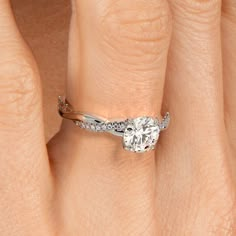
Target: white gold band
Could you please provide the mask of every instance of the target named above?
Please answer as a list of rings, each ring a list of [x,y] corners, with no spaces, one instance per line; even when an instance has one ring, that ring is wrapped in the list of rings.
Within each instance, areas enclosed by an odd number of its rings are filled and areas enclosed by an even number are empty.
[[[58,109],[59,113],[63,118],[71,120],[78,126],[83,129],[85,129],[96,132],[106,132],[110,133],[114,135],[123,137],[123,144],[124,148],[130,151],[137,152],[144,152],[153,149],[159,137],[160,131],[164,130],[168,127],[170,120],[170,116],[168,112],[163,118],[160,122],[158,118],[144,117],[140,117],[133,119],[120,120],[116,120],[110,121],[90,114],[86,114],[81,112],[74,111],[71,105],[67,101],[64,97],[60,96],[58,99]]]

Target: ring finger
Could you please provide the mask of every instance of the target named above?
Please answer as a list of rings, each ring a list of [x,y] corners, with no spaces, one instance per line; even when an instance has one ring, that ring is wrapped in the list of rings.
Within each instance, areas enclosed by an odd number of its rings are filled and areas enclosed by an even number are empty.
[[[109,119],[116,118],[131,118],[139,116],[160,116],[169,42],[171,33],[171,21],[170,12],[166,0],[132,1],[122,0],[118,1],[110,0],[98,1],[85,0],[81,1],[74,1],[71,25],[69,60],[69,72],[67,86],[67,97],[74,109],[98,115]],[[60,188],[68,207],[73,201],[73,209],[81,214],[83,218],[97,223],[97,219],[88,219],[88,215],[94,217],[94,209],[103,209],[99,214],[99,221],[106,229],[110,229],[108,218],[112,217],[113,227],[117,229],[116,235],[141,234],[148,227],[151,232],[155,231],[153,224],[154,209],[153,204],[155,192],[155,153],[151,151],[144,154],[134,154],[123,150],[121,140],[108,134],[93,133],[78,129],[70,122],[64,122],[57,140],[60,146],[57,161],[57,171],[64,180],[66,186]],[[89,199],[90,206],[86,211],[83,207]],[[80,194],[76,200],[71,201],[71,197]],[[69,156],[72,158],[63,160],[63,156]],[[85,230],[86,226],[76,223]],[[85,235],[93,235],[91,231]],[[106,235],[114,235],[110,231]],[[85,182],[89,187],[84,188]],[[67,194],[63,193],[67,188]],[[123,213],[120,209],[124,209]]]

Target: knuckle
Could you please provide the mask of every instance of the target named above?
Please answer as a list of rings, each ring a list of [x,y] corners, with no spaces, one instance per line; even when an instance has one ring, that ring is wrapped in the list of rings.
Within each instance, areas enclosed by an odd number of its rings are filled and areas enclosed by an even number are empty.
[[[184,6],[185,4],[186,8],[187,8],[201,12],[209,11],[213,10],[217,7],[218,8],[220,8],[221,4],[221,0],[189,0],[179,1],[179,0],[176,2],[183,5]]]
[[[156,59],[157,55],[160,55],[162,51],[167,51],[170,36],[171,26],[171,15],[167,4],[157,0],[155,1],[149,1],[150,3],[138,1],[140,4],[132,4],[122,1],[118,1],[110,6],[105,13],[101,15],[98,26],[102,40],[102,47],[109,56],[117,55],[126,63],[128,59],[129,64],[137,64],[137,57],[139,62],[148,63]]]
[[[228,205],[230,205],[224,210],[219,210],[215,212],[218,216],[219,219],[218,222],[214,228],[213,226],[214,231],[218,233],[220,235],[235,235],[236,231],[235,218],[236,214],[235,210],[235,202],[233,206],[232,207],[229,203]]]
[[[32,61],[24,58],[16,58],[8,61],[0,62],[0,78],[1,76],[0,85],[0,91],[1,95],[0,106],[0,111],[3,115],[0,119],[1,125],[6,125],[13,124],[18,125],[23,123],[30,118],[33,111],[38,100],[38,96],[40,92],[38,85],[39,81],[37,79],[37,70]]]
[[[175,2],[174,1],[174,5],[178,10],[179,16],[187,19],[190,18],[190,19],[200,23],[206,23],[206,24],[218,22],[220,21],[215,19],[220,19],[221,9],[221,0],[185,0],[183,1],[179,0]]]

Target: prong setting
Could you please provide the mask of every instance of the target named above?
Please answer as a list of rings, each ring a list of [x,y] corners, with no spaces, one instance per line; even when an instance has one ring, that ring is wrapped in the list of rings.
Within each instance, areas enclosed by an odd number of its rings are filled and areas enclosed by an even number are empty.
[[[158,124],[158,120],[150,117],[137,117],[139,118],[131,119],[129,120],[123,136],[123,145],[125,149],[133,152],[137,152],[139,153],[146,152],[153,149],[155,146],[158,140],[160,131],[160,128]]]

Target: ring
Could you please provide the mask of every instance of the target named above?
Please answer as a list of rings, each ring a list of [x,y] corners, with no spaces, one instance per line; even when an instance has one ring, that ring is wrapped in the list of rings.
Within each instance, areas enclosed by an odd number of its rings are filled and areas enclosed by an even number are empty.
[[[59,96],[58,101],[58,111],[61,116],[66,119],[71,120],[79,127],[83,129],[96,132],[106,132],[110,133],[114,135],[123,137],[123,145],[124,149],[133,152],[141,153],[149,151],[154,149],[157,142],[159,138],[160,132],[168,128],[170,121],[170,115],[168,111],[160,122],[158,118],[143,116],[135,118],[129,118],[125,120],[113,119],[115,120],[110,120],[90,114],[74,111],[72,107],[67,100],[63,96]]]

